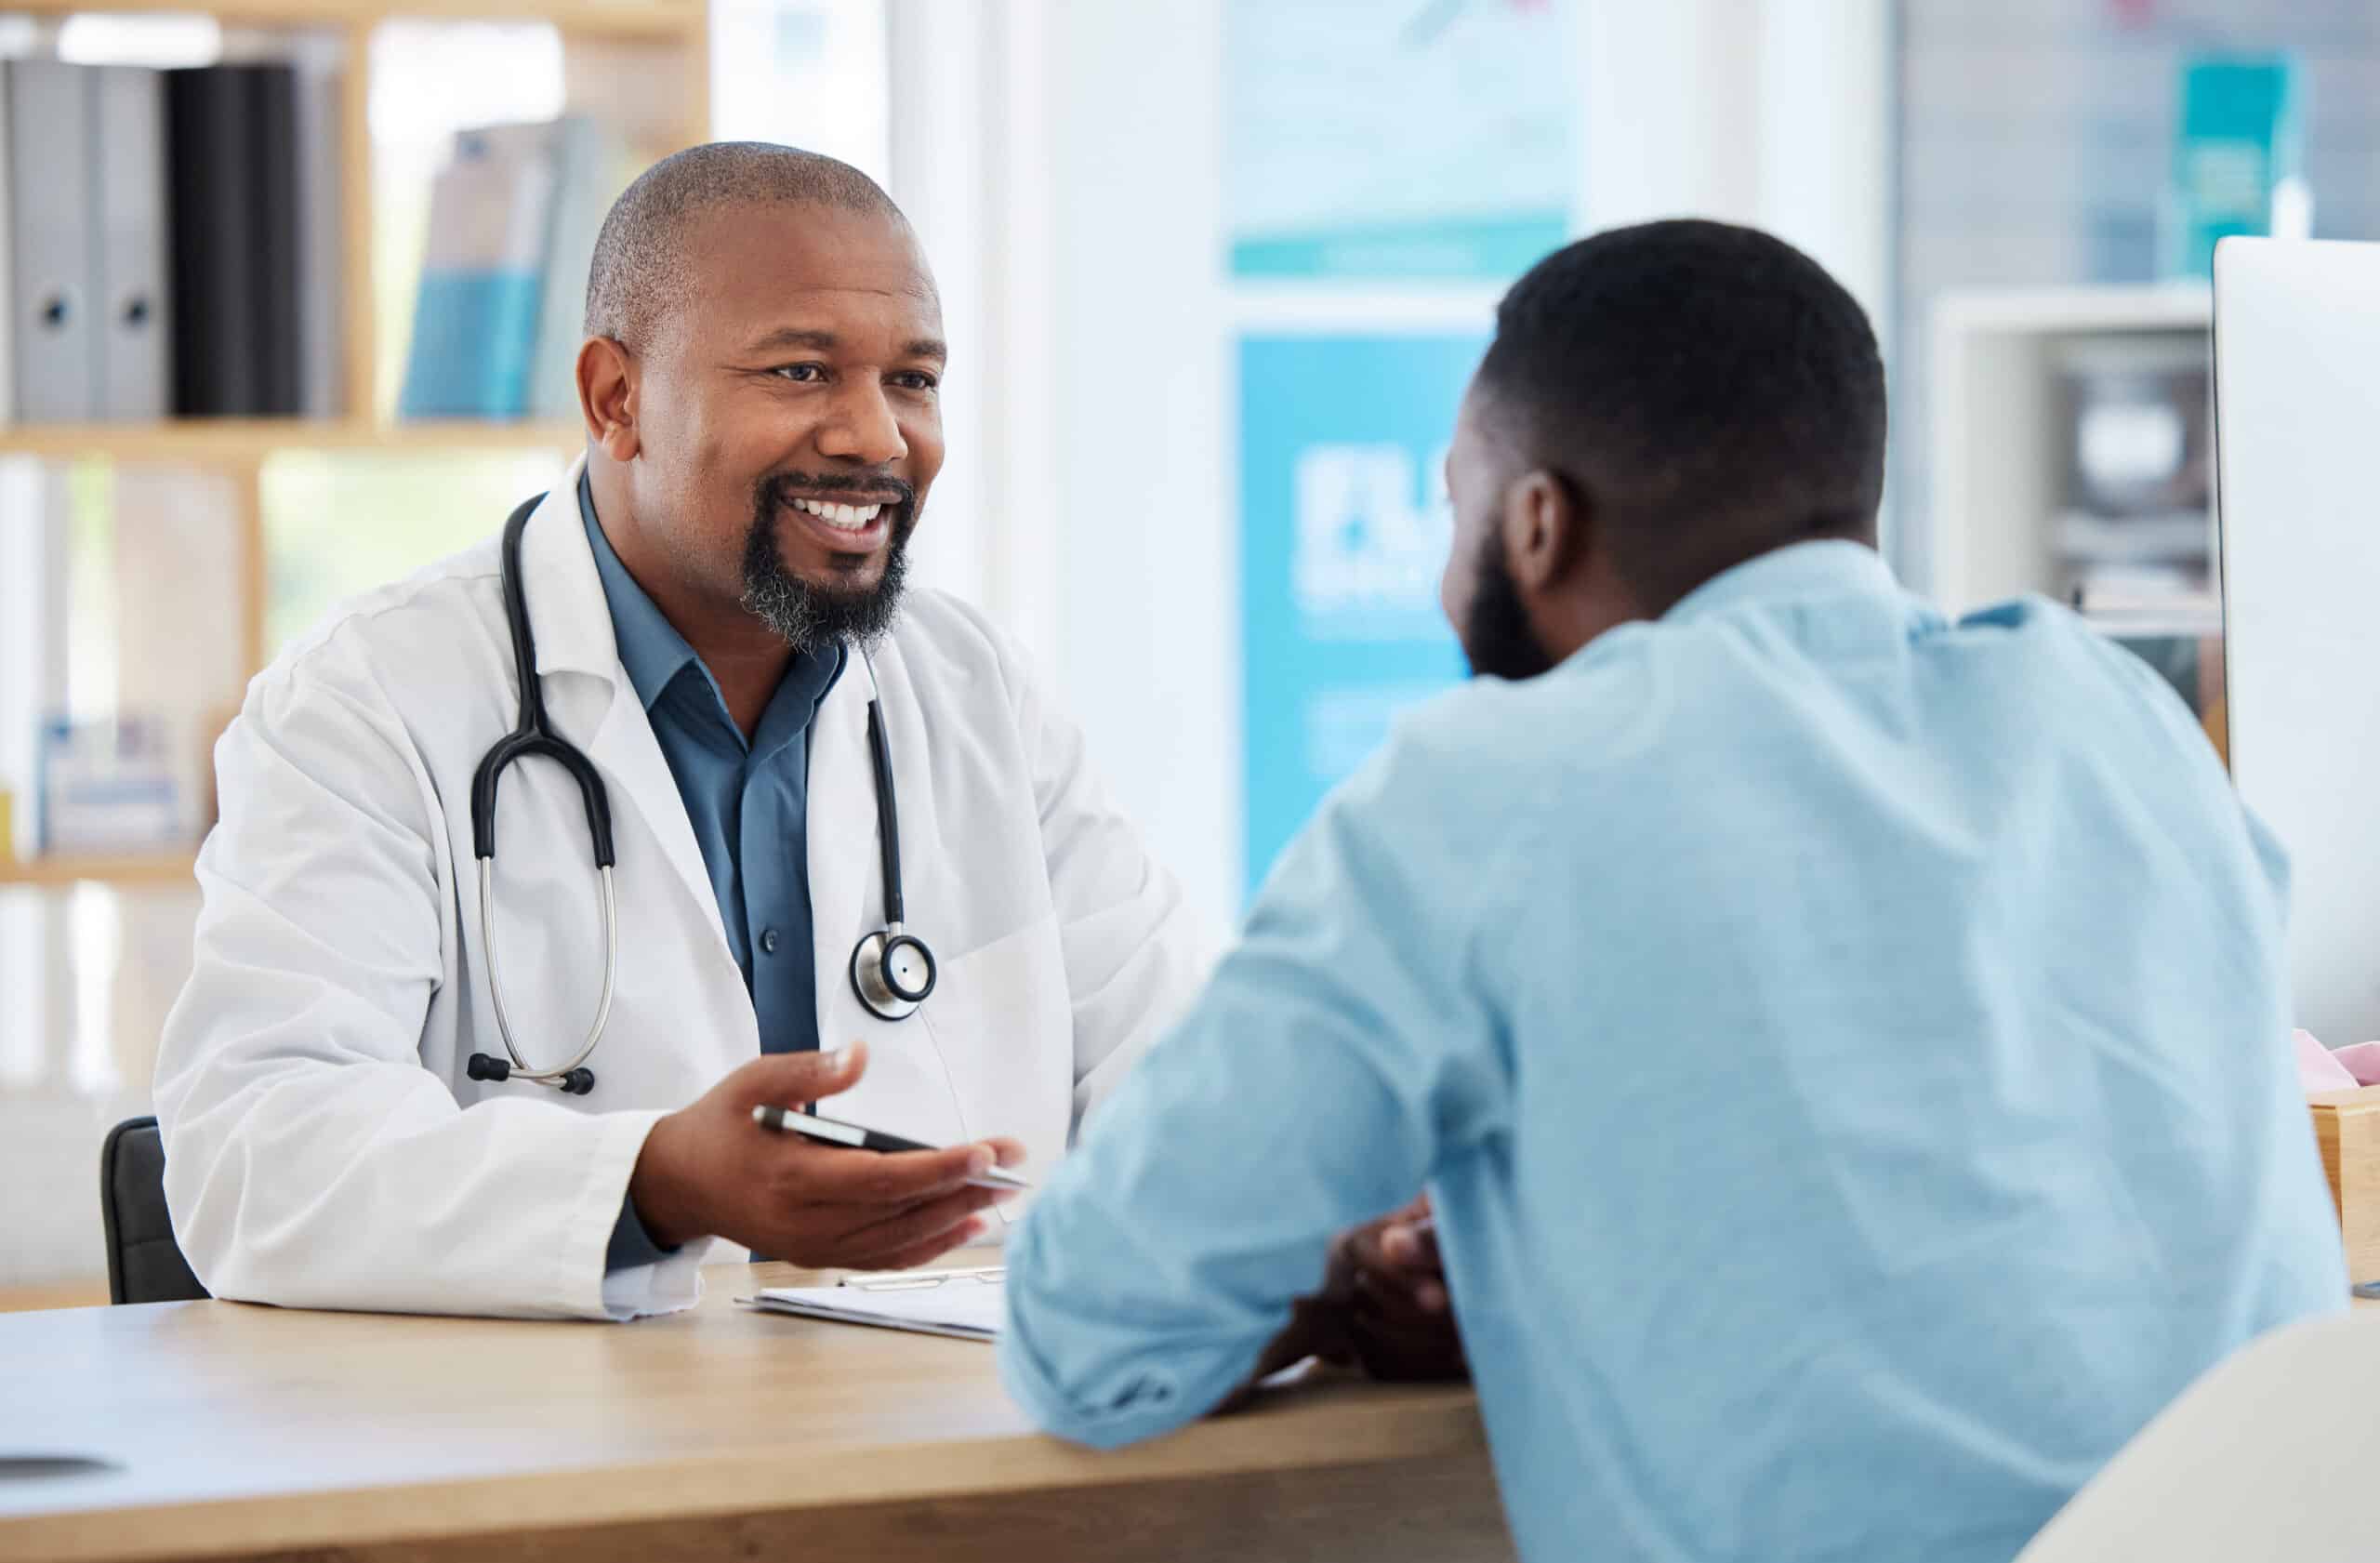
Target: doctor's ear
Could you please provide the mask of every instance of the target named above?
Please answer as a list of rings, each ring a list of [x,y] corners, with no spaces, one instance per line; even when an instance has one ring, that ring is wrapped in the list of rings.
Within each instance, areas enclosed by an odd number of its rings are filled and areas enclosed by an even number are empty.
[[[1542,591],[1564,577],[1583,554],[1589,524],[1588,510],[1580,492],[1559,473],[1540,467],[1515,479],[1505,491],[1501,523],[1507,561],[1515,583],[1529,591]]]
[[[585,340],[576,363],[576,378],[583,417],[590,441],[614,461],[627,463],[638,454],[639,443],[636,428],[638,366],[623,343],[598,336]]]

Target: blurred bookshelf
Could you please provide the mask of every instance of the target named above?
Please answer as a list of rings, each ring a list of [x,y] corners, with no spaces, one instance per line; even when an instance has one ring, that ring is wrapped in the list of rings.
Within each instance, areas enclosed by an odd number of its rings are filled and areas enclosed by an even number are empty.
[[[388,5],[376,0],[236,0],[231,4],[190,4],[183,0],[102,0],[99,3],[60,3],[56,0],[13,0],[2,9],[13,14],[61,17],[71,15],[211,15],[221,20],[257,27],[314,28],[330,27],[368,28],[394,19],[443,21],[516,20],[546,22],[564,31],[590,36],[674,41],[707,26],[706,6],[687,0],[414,0]]]
[[[163,255],[165,365],[126,383],[96,339],[90,391],[59,396],[25,367],[23,267],[0,290],[13,325],[0,415],[0,1178],[21,1192],[0,1249],[0,1308],[103,1302],[94,1165],[107,1124],[148,1110],[157,1037],[190,968],[197,844],[216,815],[211,750],[251,677],[332,605],[488,536],[517,499],[552,483],[585,437],[550,370],[575,344],[570,285],[584,285],[585,249],[568,258],[552,213],[498,226],[548,235],[536,251],[538,300],[526,375],[515,351],[509,386],[545,384],[549,395],[505,417],[490,394],[465,419],[408,395],[425,276],[454,253],[442,194],[471,140],[600,129],[612,179],[708,136],[712,19],[700,0],[115,0],[97,6],[0,0],[0,112],[11,130],[31,119],[20,81],[89,95],[91,137],[81,149],[10,161],[33,137],[0,135],[0,179],[13,195],[53,167],[99,190],[140,188],[103,151],[127,145],[121,99],[92,71],[125,65],[116,83],[154,73],[164,192],[142,197]],[[93,205],[88,257],[54,285],[86,289],[86,321],[124,320],[110,270],[124,205]],[[275,81],[237,108],[296,115],[258,133],[187,116],[208,78]],[[184,314],[194,287],[177,235],[211,246],[238,311]],[[162,801],[152,815],[77,815],[134,773]],[[228,391],[224,365],[248,356],[275,368],[244,395]],[[246,169],[250,206],[218,205],[224,168]],[[253,354],[192,352],[189,321]],[[574,184],[557,149],[550,187],[610,200]],[[0,245],[12,263],[27,229],[9,228]],[[132,757],[115,776],[92,761]]]
[[[166,852],[135,854],[55,854],[22,860],[0,860],[0,886],[69,887],[78,884],[95,884],[125,889],[194,889],[194,854]]]
[[[344,451],[368,450],[428,456],[460,450],[545,448],[575,452],[586,437],[581,428],[564,423],[443,420],[378,422],[294,418],[183,418],[143,423],[33,424],[0,427],[0,456],[26,456],[53,460],[90,457],[136,462],[254,465],[275,452],[297,449]]]
[[[2199,719],[2217,754],[2228,756],[2212,475],[2211,292],[2202,282],[1948,292],[1935,301],[1924,403],[1932,500],[1934,594],[1954,614],[2029,592],[2071,604],[2105,636],[2130,648],[2162,676]]]
[[[1926,438],[1931,466],[1935,593],[1955,612],[2027,591],[2071,600],[2095,555],[2120,564],[2126,530],[2161,539],[2186,520],[2196,535],[2178,550],[2205,574],[2214,526],[2205,494],[2205,370],[2212,314],[2210,292],[2202,284],[1954,292],[1937,300],[1932,325]],[[2121,485],[2091,483],[2100,444],[2114,449],[2116,464],[2164,457],[2172,493],[2150,506],[2129,495],[2089,514],[2098,491]],[[2167,405],[2135,382],[2172,378],[2145,366],[2150,353],[2184,367]],[[2097,378],[2113,380],[2131,402],[2078,406]]]
[[[710,15],[701,0],[0,0],[0,18],[20,30],[12,59],[72,59],[61,40],[88,18],[135,33],[194,18],[217,26],[221,63],[280,62],[319,71],[315,147],[330,178],[299,187],[331,264],[310,256],[315,311],[309,321],[334,347],[309,365],[309,416],[195,416],[96,421],[0,421],[0,470],[23,470],[52,488],[103,492],[116,630],[109,659],[121,709],[178,699],[204,682],[204,709],[166,707],[197,731],[176,737],[176,755],[197,750],[231,714],[236,692],[326,602],[417,565],[494,527],[513,497],[549,481],[585,438],[548,400],[515,417],[400,417],[410,324],[420,312],[409,265],[438,240],[416,140],[412,165],[376,137],[376,118],[441,95],[445,77],[419,74],[418,37],[443,28],[466,49],[490,31],[536,30],[559,51],[560,91],[522,89],[526,107],[469,123],[599,121],[616,166],[637,166],[707,139],[710,116]],[[0,840],[0,891],[192,890],[195,838],[162,850],[7,856]],[[178,659],[209,664],[208,677],[151,678],[148,669]],[[73,521],[50,523],[89,554],[87,502]],[[75,622],[83,602],[52,597],[44,610]],[[137,52],[102,62],[178,66],[189,59],[144,60]],[[211,617],[172,600],[205,598]],[[212,815],[211,796],[195,812],[202,831]],[[39,804],[20,791],[19,820]],[[292,519],[308,503],[337,508]]]

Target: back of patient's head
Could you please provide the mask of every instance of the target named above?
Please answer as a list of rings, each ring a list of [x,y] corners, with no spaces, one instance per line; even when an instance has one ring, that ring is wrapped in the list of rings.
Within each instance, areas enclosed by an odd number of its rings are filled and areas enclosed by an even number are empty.
[[[1787,244],[1756,231],[1702,220],[1673,220],[1606,232],[1554,252],[1515,285],[1500,306],[1497,335],[1478,374],[1488,410],[1530,465],[1552,469],[1579,490],[1619,576],[1646,613],[1659,614],[1713,575],[1787,543],[1830,536],[1874,544],[1886,442],[1886,388],[1876,341],[1859,304],[1817,263]]]

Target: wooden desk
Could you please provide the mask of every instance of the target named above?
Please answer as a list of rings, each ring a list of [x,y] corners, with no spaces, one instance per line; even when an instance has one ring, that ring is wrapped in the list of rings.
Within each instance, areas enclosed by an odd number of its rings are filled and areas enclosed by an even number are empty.
[[[2380,1280],[2380,1086],[2311,1095],[2308,1105],[2326,1176],[2340,1221],[2350,1280],[2358,1284]]]
[[[1095,1455],[1034,1435],[998,1387],[992,1350],[974,1344],[751,1314],[732,1305],[755,1285],[798,1282],[788,1266],[714,1269],[698,1310],[628,1326],[438,1319],[285,1311],[214,1302],[0,1316],[0,1453],[96,1457],[107,1468],[67,1476],[0,1476],[0,1559],[283,1558],[333,1548],[341,1559],[591,1563],[605,1558],[832,1557],[865,1563],[933,1559],[1511,1559],[1471,1393],[1342,1384],[1282,1391],[1254,1409],[1119,1454]]]

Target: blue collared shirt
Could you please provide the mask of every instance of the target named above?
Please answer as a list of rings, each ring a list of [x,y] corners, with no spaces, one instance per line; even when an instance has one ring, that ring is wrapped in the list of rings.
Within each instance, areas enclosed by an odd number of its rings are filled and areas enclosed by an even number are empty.
[[[1506,1505],[1524,1557],[2003,1560],[2192,1378],[2262,1331],[2346,1304],[2341,1248],[2290,1057],[2281,859],[2244,815],[2189,714],[2148,669],[2051,604],[2030,600],[1950,623],[1899,589],[1871,550],[1824,541],[1765,555],[1707,584],[1659,622],[1619,629],[1540,680],[1475,682],[1418,712],[1286,853],[1201,1001],[1120,1087],[1011,1241],[1002,1370],[1012,1392],[1047,1428],[1103,1447],[1149,1437],[1201,1415],[1238,1384],[1322,1271],[1329,1237],[1428,1187]]]
[[[751,996],[764,1053],[816,1049],[816,972],[806,861],[807,734],[820,703],[840,672],[846,652],[840,644],[795,655],[748,742],[734,720],[709,670],[621,563],[598,520],[588,482],[582,472],[578,489],[582,517],[609,606],[620,660],[642,703],[687,811],[715,894],[726,938]],[[608,1259],[610,1268],[646,1262],[658,1253],[629,1210],[625,1211]]]

